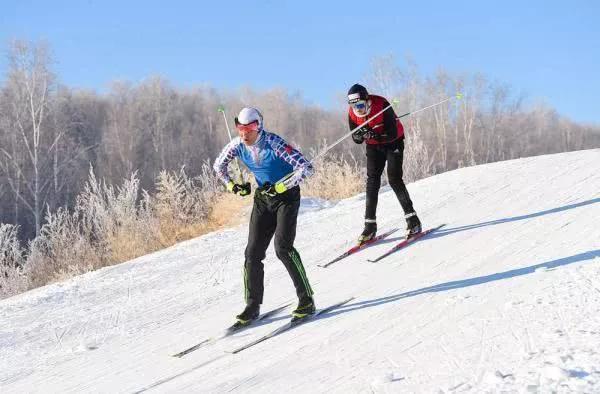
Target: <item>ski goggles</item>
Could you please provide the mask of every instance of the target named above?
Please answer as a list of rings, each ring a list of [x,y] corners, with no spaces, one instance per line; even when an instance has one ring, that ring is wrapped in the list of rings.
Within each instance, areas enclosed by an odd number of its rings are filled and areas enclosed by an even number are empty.
[[[238,131],[244,134],[249,133],[255,131],[259,131],[259,122],[257,121],[252,122],[248,124],[243,124],[239,123],[237,118],[235,118],[235,124]]]
[[[365,111],[367,107],[367,103],[366,100],[360,100],[350,104],[354,109],[360,111]]]

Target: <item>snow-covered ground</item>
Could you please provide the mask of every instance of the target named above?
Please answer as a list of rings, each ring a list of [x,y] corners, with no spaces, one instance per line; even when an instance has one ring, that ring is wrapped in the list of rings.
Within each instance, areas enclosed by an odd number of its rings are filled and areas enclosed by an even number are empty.
[[[242,308],[242,263],[247,234],[246,226],[213,233],[135,260],[0,301],[0,393],[27,392],[267,392],[336,393],[359,392],[600,392],[600,149],[584,151],[522,159],[457,170],[410,184],[409,190],[425,226],[448,223],[441,231],[375,264],[367,262],[399,240],[399,235],[325,269],[316,266],[348,248],[362,228],[364,194],[333,204],[309,199],[299,220],[296,246],[302,255],[319,307],[353,296],[354,300],[338,310],[238,354],[225,353],[286,322],[285,314],[179,359],[169,356],[221,331]],[[265,263],[265,309],[295,300],[292,282],[270,247]],[[381,194],[378,216],[380,230],[403,224],[401,209],[388,189]]]

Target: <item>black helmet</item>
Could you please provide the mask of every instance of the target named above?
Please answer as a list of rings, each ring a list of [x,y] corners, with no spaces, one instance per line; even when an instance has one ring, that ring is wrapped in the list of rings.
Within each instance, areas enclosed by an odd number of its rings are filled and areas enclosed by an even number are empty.
[[[348,96],[348,103],[351,104],[356,102],[360,100],[367,100],[368,98],[368,93],[365,87],[359,84],[354,84],[349,90],[347,94]]]

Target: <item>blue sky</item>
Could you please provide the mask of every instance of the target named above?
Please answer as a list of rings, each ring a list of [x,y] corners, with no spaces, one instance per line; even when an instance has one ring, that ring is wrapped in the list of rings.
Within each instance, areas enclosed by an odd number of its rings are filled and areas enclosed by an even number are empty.
[[[57,62],[54,68],[62,82],[72,87],[91,88],[103,93],[110,82],[118,79],[138,82],[151,75],[161,75],[180,87],[206,84],[221,89],[251,86],[261,89],[282,86],[293,92],[301,92],[307,102],[328,107],[354,82],[365,79],[371,58],[392,54],[400,61],[409,54],[426,74],[441,66],[453,72],[480,72],[493,79],[510,85],[515,93],[525,93],[530,103],[541,99],[575,121],[600,123],[600,77],[600,1],[429,1],[295,1],[122,1],[104,0],[61,1],[1,0],[0,6],[0,78],[4,78],[7,66],[5,53],[10,39],[47,40]]]

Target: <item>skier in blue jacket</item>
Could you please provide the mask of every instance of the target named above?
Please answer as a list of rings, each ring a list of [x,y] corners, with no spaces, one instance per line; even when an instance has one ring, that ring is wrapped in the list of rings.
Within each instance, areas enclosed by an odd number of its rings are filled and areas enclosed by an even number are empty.
[[[252,212],[249,225],[249,237],[245,253],[244,276],[244,285],[246,306],[242,313],[236,316],[238,326],[248,325],[259,316],[263,295],[264,270],[263,261],[266,250],[273,236],[276,255],[284,264],[294,284],[299,301],[297,308],[293,312],[294,318],[299,319],[315,313],[315,305],[311,288],[298,251],[293,247],[296,231],[297,217],[300,204],[300,183],[314,172],[312,165],[301,153],[276,134],[263,129],[263,117],[256,108],[247,107],[242,109],[235,121],[239,136],[227,144],[214,163],[214,169],[229,191],[244,197],[251,193],[251,187],[249,183],[240,184],[233,181],[228,172],[228,165],[235,157],[239,158],[254,175],[259,188],[255,192]]]

